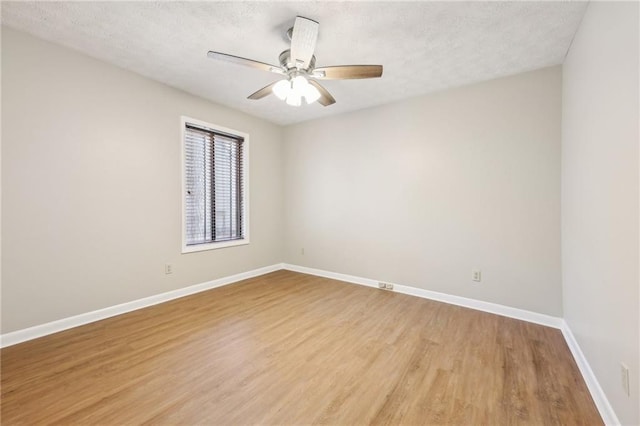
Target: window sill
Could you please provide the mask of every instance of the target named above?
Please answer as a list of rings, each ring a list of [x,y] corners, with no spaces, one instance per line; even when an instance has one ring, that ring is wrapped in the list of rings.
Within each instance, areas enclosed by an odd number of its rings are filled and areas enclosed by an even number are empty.
[[[221,242],[217,242],[205,244],[189,245],[183,245],[181,253],[183,254],[204,251],[212,250],[230,247],[245,245],[249,245],[249,240],[245,238],[245,239],[227,241]]]

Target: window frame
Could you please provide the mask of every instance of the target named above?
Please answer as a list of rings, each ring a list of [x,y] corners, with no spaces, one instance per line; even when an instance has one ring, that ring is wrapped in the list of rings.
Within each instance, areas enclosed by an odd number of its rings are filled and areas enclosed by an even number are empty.
[[[181,230],[182,234],[181,239],[182,243],[181,252],[183,254],[225,248],[250,244],[249,214],[250,210],[249,205],[249,151],[250,147],[249,134],[233,129],[185,116],[181,116],[181,173],[182,177],[181,182],[181,217],[182,225]],[[191,245],[187,245],[186,230],[186,168],[185,143],[186,135],[185,133],[187,124],[189,124],[209,129],[215,132],[223,133],[243,138],[242,159],[242,220],[243,238],[232,240]]]

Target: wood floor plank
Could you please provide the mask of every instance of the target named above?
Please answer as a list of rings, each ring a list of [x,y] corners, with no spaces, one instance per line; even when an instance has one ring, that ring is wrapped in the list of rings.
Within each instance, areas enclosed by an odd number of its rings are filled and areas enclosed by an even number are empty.
[[[280,271],[1,349],[1,412],[3,424],[152,424],[407,424],[526,424],[601,425],[602,421],[560,331],[512,319],[437,302],[288,271]]]

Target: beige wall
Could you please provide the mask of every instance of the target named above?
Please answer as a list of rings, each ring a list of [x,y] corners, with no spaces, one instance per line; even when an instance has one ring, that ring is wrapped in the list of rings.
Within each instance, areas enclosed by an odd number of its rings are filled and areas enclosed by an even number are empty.
[[[283,261],[404,284],[560,316],[558,217],[560,71],[557,67],[405,101],[400,103],[286,128],[286,156],[282,158],[282,129],[16,31],[3,28],[3,176],[3,333]],[[251,246],[180,255],[180,153],[179,118],[181,114],[251,133]],[[469,275],[475,266],[483,270],[483,283],[473,285]],[[283,221],[283,169],[288,200]],[[166,262],[174,264],[174,275],[163,274]],[[287,253],[283,255],[283,232],[285,220]]]
[[[640,424],[638,375],[640,370],[638,238],[639,202],[639,84],[638,3],[611,3],[591,2],[565,62],[563,70],[562,223],[562,257],[565,318],[622,424]],[[623,393],[620,376],[620,361],[631,368],[631,398]]]
[[[557,316],[562,316],[560,257],[560,192],[561,68],[553,67],[541,70],[412,99],[393,104],[292,126],[285,129],[285,262],[467,297]],[[480,284],[471,282],[471,268],[481,268],[484,277]]]
[[[184,93],[70,50],[3,27],[2,39],[2,333],[8,332],[268,265],[282,261],[282,131],[280,127]],[[181,159],[180,116],[184,115],[250,133],[250,217],[251,245],[181,255]],[[167,261],[175,266],[173,275],[164,275],[164,265]]]

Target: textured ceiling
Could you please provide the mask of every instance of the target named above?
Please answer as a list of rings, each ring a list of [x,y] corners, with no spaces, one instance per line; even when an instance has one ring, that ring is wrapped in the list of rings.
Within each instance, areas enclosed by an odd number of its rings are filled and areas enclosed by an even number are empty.
[[[280,124],[289,124],[369,107],[439,90],[562,63],[587,5],[583,2],[238,2],[18,2],[2,1],[2,24],[78,50],[92,56],[213,101]],[[256,101],[246,100],[248,95],[278,78],[275,74],[207,59],[207,50],[215,50],[277,65],[279,52],[289,48],[284,34],[298,14],[320,22],[320,32],[316,50],[317,66],[352,64],[383,64],[385,73],[381,79],[322,82],[338,101],[328,108],[316,104],[292,107],[272,96]]]

